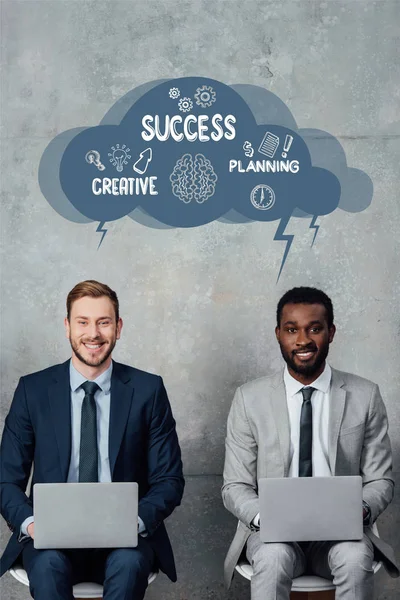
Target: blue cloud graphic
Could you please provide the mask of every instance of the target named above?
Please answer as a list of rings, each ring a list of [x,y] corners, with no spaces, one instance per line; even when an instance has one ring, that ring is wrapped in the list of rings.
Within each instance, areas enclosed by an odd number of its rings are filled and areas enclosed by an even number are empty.
[[[44,152],[39,169],[39,184],[50,204],[64,217],[76,222],[97,221],[104,238],[104,223],[128,216],[150,227],[196,227],[218,219],[227,223],[280,220],[275,238],[287,241],[285,260],[292,240],[283,231],[292,215],[312,218],[311,226],[317,231],[316,219],[339,208],[352,212],[364,210],[371,203],[373,190],[370,178],[360,170],[348,168],[344,151],[338,140],[328,133],[313,129],[299,129],[288,107],[275,95],[261,87],[241,84],[229,86],[212,79],[200,77],[187,77],[178,79],[149,82],[131,91],[115,103],[98,126],[71,130],[58,135]]]

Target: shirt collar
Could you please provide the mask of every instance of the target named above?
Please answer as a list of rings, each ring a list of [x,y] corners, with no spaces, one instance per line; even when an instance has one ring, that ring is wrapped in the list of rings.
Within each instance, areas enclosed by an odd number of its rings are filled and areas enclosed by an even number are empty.
[[[107,394],[110,392],[111,384],[111,378],[113,366],[113,361],[111,363],[107,370],[105,371],[94,380],[93,381],[99,386],[103,393]],[[76,392],[79,387],[87,380],[74,366],[71,359],[70,364],[70,386],[72,391]]]
[[[328,392],[331,383],[332,371],[330,365],[326,362],[324,370],[319,377],[308,386],[305,386],[290,375],[287,365],[285,365],[284,374],[284,381],[286,389],[287,395],[291,397],[297,393],[304,387],[308,387],[310,386],[324,393]]]

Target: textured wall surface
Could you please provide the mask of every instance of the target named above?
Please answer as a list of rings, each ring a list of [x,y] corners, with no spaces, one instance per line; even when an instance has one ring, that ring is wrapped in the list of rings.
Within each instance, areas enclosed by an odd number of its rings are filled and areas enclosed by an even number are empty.
[[[63,333],[64,299],[71,287],[82,279],[97,278],[118,291],[125,327],[114,358],[163,375],[171,399],[183,451],[187,487],[183,503],[167,523],[176,553],[179,581],[174,585],[161,575],[145,597],[165,600],[250,598],[248,582],[235,580],[229,595],[223,588],[222,571],[224,556],[236,524],[221,504],[220,493],[226,419],[236,385],[279,368],[282,360],[273,336],[275,304],[285,290],[299,284],[320,286],[333,298],[338,332],[329,357],[333,365],[379,382],[388,409],[397,480],[400,474],[399,341],[399,294],[400,216],[398,192],[400,184],[399,49],[400,1],[392,0],[295,1],[291,0],[144,1],[2,0],[2,79],[2,286],[1,429],[19,376],[67,359],[70,350]],[[127,218],[112,224],[99,251],[96,224],[80,225],[63,220],[45,201],[37,183],[37,169],[43,149],[58,132],[74,127],[96,124],[117,99],[135,86],[153,79],[201,74],[229,83],[250,83],[267,87],[289,105],[300,127],[316,127],[330,132],[342,142],[350,166],[366,171],[375,185],[372,205],[361,214],[337,212],[319,220],[321,227],[315,247],[309,248],[313,235],[307,220],[292,219],[286,232],[297,234],[278,285],[276,278],[286,243],[273,241],[276,223],[229,225],[217,222],[193,230],[151,230]],[[393,544],[400,559],[400,492],[380,520],[380,534]],[[381,571],[376,578],[376,600],[395,600],[399,584]],[[28,599],[28,590],[6,575],[0,583],[1,600]],[[2,522],[2,549],[9,537]]]

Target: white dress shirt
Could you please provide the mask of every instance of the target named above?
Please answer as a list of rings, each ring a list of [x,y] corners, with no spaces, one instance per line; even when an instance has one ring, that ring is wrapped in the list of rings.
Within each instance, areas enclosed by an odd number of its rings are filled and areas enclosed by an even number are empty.
[[[306,386],[292,377],[286,365],[284,372],[284,382],[286,390],[286,396],[290,427],[289,477],[298,477],[299,467],[299,452],[300,420],[303,398],[301,391],[302,387],[311,387],[316,388],[311,397],[313,430],[312,443],[312,476],[331,476],[328,454],[329,432],[329,413],[331,378],[332,374],[330,366],[326,364],[324,371],[316,380]]]

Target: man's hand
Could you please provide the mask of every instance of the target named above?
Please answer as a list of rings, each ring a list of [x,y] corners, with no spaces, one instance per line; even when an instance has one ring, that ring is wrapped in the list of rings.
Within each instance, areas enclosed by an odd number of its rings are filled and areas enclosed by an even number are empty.
[[[254,518],[251,523],[251,525],[254,529],[259,530],[260,528],[260,513],[258,513]]]
[[[34,522],[33,522],[28,525],[27,530],[28,535],[33,539],[34,539]]]
[[[364,501],[363,502],[363,525],[366,526],[370,525],[371,515],[371,510],[368,504]]]

